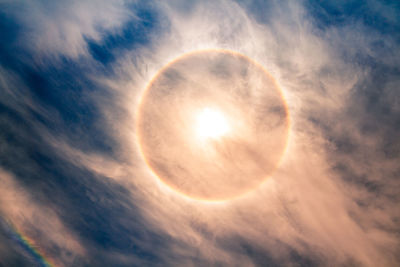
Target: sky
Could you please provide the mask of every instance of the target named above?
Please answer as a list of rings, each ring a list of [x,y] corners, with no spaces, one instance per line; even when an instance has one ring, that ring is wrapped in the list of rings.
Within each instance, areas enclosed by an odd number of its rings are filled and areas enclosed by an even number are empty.
[[[242,0],[167,1],[79,0],[59,1],[41,0],[0,0],[0,266],[399,266],[400,260],[400,1],[280,1]],[[168,65],[185,55],[209,50],[230,52],[244,57],[266,71],[281,93],[289,123],[285,148],[276,170],[247,194],[218,201],[206,201],[185,195],[164,183],[147,163],[138,134],[142,126],[138,121],[143,94],[151,81]],[[177,149],[166,141],[168,136],[155,129],[152,133],[140,132],[145,138],[154,134],[167,149]],[[158,99],[157,112],[167,114],[173,108],[182,108]],[[268,152],[254,135],[251,146],[260,149],[254,161]],[[201,170],[194,160],[185,157],[185,168]],[[196,97],[191,97],[182,102],[186,112]],[[230,186],[227,175],[218,189]],[[163,158],[167,164],[175,164],[176,157]],[[260,118],[270,118],[267,112],[256,111]],[[234,106],[227,97],[217,103]],[[259,105],[269,106],[258,93]],[[252,110],[252,104],[248,107],[240,106],[241,111]],[[208,74],[200,77],[208,83]],[[149,119],[156,127],[158,121]]]

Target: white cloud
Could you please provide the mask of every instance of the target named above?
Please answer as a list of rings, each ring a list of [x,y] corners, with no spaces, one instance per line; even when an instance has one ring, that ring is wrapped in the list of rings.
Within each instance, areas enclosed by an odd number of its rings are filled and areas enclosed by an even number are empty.
[[[101,39],[103,31],[109,32],[116,31],[128,18],[133,17],[123,0],[109,1],[93,1],[89,0],[79,1],[75,0],[69,1],[26,1],[18,0],[7,3],[5,11],[9,14],[15,17],[18,23],[23,26],[23,33],[22,37],[19,41],[22,45],[26,46],[37,56],[48,56],[57,58],[60,55],[76,58],[87,52],[86,42],[85,38],[97,40]]]

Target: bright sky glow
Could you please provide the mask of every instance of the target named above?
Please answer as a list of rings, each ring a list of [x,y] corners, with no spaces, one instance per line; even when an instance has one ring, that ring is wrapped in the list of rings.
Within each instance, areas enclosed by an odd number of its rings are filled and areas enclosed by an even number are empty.
[[[208,108],[204,108],[198,113],[196,123],[196,134],[200,137],[204,139],[212,138],[215,139],[220,137],[226,134],[229,130],[229,126],[227,121],[223,114],[219,111],[214,109]]]

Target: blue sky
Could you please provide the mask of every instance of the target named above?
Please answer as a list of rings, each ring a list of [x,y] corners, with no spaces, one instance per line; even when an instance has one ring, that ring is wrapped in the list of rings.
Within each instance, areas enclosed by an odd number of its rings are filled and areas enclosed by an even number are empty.
[[[42,266],[12,235],[14,226],[31,239],[42,254],[57,266],[276,266],[394,266],[400,263],[399,214],[400,100],[400,5],[397,1],[124,1],[35,1],[7,1],[0,2],[0,266]],[[135,140],[135,114],[139,99],[148,82],[158,70],[174,58],[191,51],[216,48],[232,50],[246,55],[264,66],[281,86],[289,106],[292,124],[287,155],[275,177],[250,197],[214,206],[190,201],[164,188],[154,180],[144,163]]]

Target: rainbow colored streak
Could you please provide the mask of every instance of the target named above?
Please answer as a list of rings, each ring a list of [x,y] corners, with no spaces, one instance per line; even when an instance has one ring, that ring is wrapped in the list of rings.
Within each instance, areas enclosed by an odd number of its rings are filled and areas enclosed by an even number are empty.
[[[11,237],[14,240],[37,262],[39,266],[44,267],[51,267],[55,266],[54,264],[50,262],[48,258],[45,257],[44,253],[40,250],[39,246],[36,245],[34,241],[20,231],[18,229],[15,225],[11,224],[7,224],[10,231]]]

